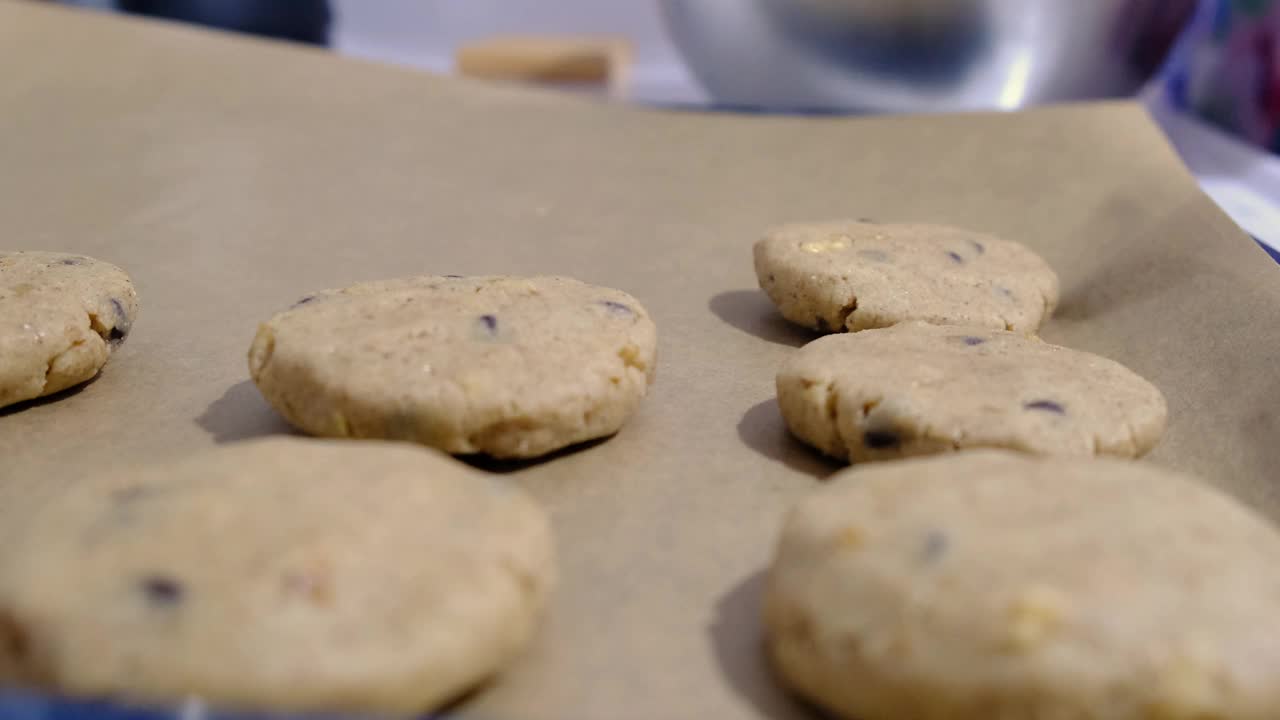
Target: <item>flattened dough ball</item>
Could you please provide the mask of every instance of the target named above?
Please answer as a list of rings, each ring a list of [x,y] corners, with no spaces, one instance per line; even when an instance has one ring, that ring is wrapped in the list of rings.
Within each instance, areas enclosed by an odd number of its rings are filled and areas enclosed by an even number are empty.
[[[192,695],[229,708],[414,713],[436,707],[499,671],[527,644],[555,579],[552,540],[546,515],[520,488],[463,465],[436,451],[407,444],[277,438],[204,451],[177,462],[83,479],[33,517],[10,546],[0,549],[0,669],[15,680],[71,695],[166,703]]]
[[[1000,451],[975,451],[949,456],[870,465],[843,471],[789,512],[767,583],[766,618],[769,655],[782,683],[843,717],[861,720],[973,720],[1049,718],[1104,720],[1268,720],[1280,715],[1280,534],[1261,517],[1208,485],[1135,461],[1036,458]]]
[[[0,252],[0,407],[58,392],[93,378],[106,363],[113,349],[126,339],[138,310],[137,294],[126,272],[111,264],[83,256],[49,252],[34,251],[28,252]]]
[[[754,245],[754,261],[759,283],[787,320],[820,332],[856,331],[914,321],[946,325],[960,325],[1033,333],[1050,317],[1059,299],[1058,277],[1044,260],[1023,245],[986,234],[940,225],[840,221],[789,225],[774,230]]]
[[[616,432],[637,408],[654,376],[657,330],[641,304],[626,293],[561,277],[470,277],[426,276],[362,284],[311,296],[261,326],[248,355],[251,375],[266,399],[294,425],[315,436],[407,439],[457,454],[482,453],[501,458],[528,458]]]
[[[1118,362],[1011,332],[912,323],[851,334],[830,335],[809,343],[788,358],[776,378],[778,402],[789,429],[800,439],[834,457],[860,462],[983,447],[1007,448],[1040,455],[1136,457],[1148,452],[1158,441],[1166,426],[1167,404],[1160,390]]]

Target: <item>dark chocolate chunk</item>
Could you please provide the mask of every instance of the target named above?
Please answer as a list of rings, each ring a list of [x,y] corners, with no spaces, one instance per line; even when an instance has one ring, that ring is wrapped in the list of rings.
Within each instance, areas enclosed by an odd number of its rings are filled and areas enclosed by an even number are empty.
[[[141,582],[141,588],[149,602],[156,606],[170,606],[181,602],[184,592],[184,588],[181,583],[174,579],[163,575],[154,575],[144,578]]]
[[[954,262],[961,265],[964,261],[964,257],[953,251],[948,251],[947,254],[950,259]]]
[[[497,323],[497,319],[495,315],[490,314],[486,314],[479,317],[480,321],[490,333],[496,332]]]
[[[1065,408],[1060,404],[1054,401],[1048,400],[1036,400],[1024,404],[1024,410],[1039,410],[1062,415],[1065,414]]]
[[[901,444],[901,439],[897,433],[887,430],[867,430],[863,436],[863,443],[867,448],[874,449],[886,449],[896,447]]]
[[[58,263],[65,266],[72,266],[85,264],[83,260],[79,258],[65,258]]]
[[[947,535],[941,531],[937,530],[931,530],[926,535],[923,547],[921,551],[921,561],[926,564],[933,564],[942,558],[948,550],[949,542]]]
[[[129,320],[120,301],[114,297],[109,300],[113,307],[116,317],[115,324],[109,332],[107,339],[108,343],[113,345],[117,345],[124,341],[127,336],[129,329]]]
[[[609,300],[606,300],[601,302],[612,314],[622,316],[629,316],[634,314],[631,308],[622,303]]]
[[[775,275],[771,273],[771,274],[768,275],[768,282],[772,283],[776,281]]]
[[[464,277],[460,275],[448,274],[450,275],[445,275],[442,277],[453,279],[461,279]]]
[[[297,301],[294,305],[296,307],[309,303],[315,300],[317,296],[311,295],[307,295]]]
[[[982,338],[974,336],[963,336],[962,340],[966,345],[970,346],[974,346],[982,344],[986,341]]]
[[[985,253],[985,247],[982,243],[975,240],[970,241],[974,248],[977,253],[981,255]]]

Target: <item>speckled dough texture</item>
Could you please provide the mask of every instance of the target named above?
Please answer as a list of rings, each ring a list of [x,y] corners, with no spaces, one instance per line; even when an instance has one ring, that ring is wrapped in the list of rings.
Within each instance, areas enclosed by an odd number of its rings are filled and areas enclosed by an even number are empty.
[[[804,346],[787,360],[776,377],[778,403],[792,434],[833,457],[855,461],[879,460],[981,447],[999,447],[1040,455],[1136,457],[1156,445],[1166,426],[1167,406],[1163,395],[1155,386],[1115,361],[1015,333],[909,322],[889,328],[822,337]]]
[[[1060,297],[1057,276],[1044,260],[1021,244],[981,233],[940,225],[839,221],[782,226],[754,245],[754,263],[760,285],[787,320],[820,332],[858,331],[916,320],[935,324],[972,326],[1031,333],[1050,317]]]
[[[165,702],[196,694],[218,707],[415,713],[439,705],[492,675],[522,649],[533,632],[554,580],[552,539],[545,514],[520,488],[467,467],[436,451],[408,444],[277,438],[208,451],[171,464],[86,478],[33,517],[10,547],[0,548],[0,670],[14,680],[71,695]]]
[[[1280,535],[1259,516],[1207,485],[1137,462],[1108,459],[1042,459],[999,451],[976,451],[951,456],[872,465],[845,471],[798,503],[787,517],[767,583],[765,610],[769,651],[776,674],[789,688],[848,719],[875,720],[1274,720],[1280,713]]]
[[[137,296],[129,277],[118,266],[79,255],[33,251],[29,252],[0,252],[0,407],[51,394],[92,379],[106,363],[114,347],[126,338],[139,308]]]
[[[321,436],[405,439],[457,454],[482,453],[501,458],[532,457],[616,432],[639,405],[655,373],[656,329],[640,302],[623,292],[559,277],[427,276],[362,284],[309,297],[261,326],[248,355],[251,375],[266,399],[291,422],[308,433]]]

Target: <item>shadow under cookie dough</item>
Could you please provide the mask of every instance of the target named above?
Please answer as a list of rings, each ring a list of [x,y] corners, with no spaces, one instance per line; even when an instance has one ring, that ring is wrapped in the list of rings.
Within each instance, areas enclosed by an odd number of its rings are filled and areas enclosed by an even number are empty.
[[[718,665],[732,690],[751,704],[760,716],[777,720],[816,720],[829,716],[800,699],[791,696],[779,685],[769,668],[765,650],[762,615],[765,574],[764,570],[755,572],[735,585],[717,601],[714,616],[708,630],[708,637]]]
[[[738,434],[743,443],[756,452],[791,469],[803,472],[819,479],[823,479],[847,466],[796,440],[787,429],[776,400],[772,398],[750,407],[742,417],[737,426]]]
[[[194,422],[211,435],[216,443],[221,444],[274,435],[301,435],[268,405],[251,380],[245,380],[229,387],[221,397],[210,404]]]
[[[610,440],[613,435],[603,437],[590,440],[566,447],[536,458],[518,459],[500,459],[482,454],[461,455],[453,456],[458,460],[478,469],[489,472],[505,474],[514,473],[594,448]]]
[[[62,401],[79,394],[102,377],[104,370],[101,370],[91,378],[83,382],[55,393],[22,401],[0,408],[0,419],[26,410]]]
[[[795,347],[800,347],[822,336],[821,335],[791,323],[784,318],[762,290],[744,290],[723,291],[709,300],[709,309],[724,322],[746,333],[770,342]]]

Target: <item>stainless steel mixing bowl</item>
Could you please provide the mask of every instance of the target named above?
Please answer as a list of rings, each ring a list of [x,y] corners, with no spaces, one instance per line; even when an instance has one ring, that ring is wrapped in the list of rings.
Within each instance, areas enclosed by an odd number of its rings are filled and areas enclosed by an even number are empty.
[[[1131,94],[1155,73],[1197,0],[661,0],[669,31],[695,75],[716,102],[725,105],[798,110],[839,109],[898,112],[1010,109],[1046,102]]]

